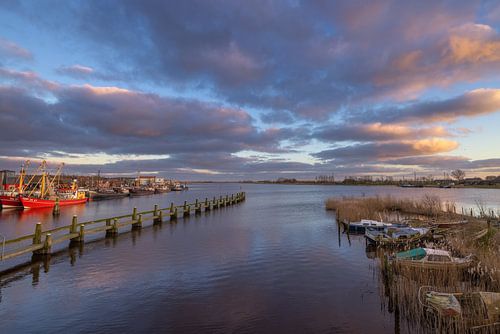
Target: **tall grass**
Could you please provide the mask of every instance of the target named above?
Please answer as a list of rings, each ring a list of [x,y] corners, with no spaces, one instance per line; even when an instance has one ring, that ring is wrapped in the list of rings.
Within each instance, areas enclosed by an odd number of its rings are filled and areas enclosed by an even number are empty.
[[[333,198],[326,200],[326,209],[337,211],[337,216],[340,221],[357,221],[364,219],[389,220],[402,217],[419,220],[423,226],[431,221],[446,222],[467,219],[470,223],[438,232],[445,237],[424,246],[445,249],[458,257],[473,255],[476,259],[473,266],[464,271],[450,270],[443,271],[429,270],[396,270],[387,259],[388,251],[379,249],[376,253],[380,263],[379,277],[381,281],[383,299],[387,302],[386,307],[389,312],[394,312],[396,317],[408,326],[407,331],[414,333],[460,333],[467,332],[470,327],[481,323],[479,316],[467,321],[465,319],[441,317],[425,308],[418,302],[418,291],[421,286],[432,286],[434,290],[448,293],[483,291],[500,292],[500,235],[492,222],[498,219],[498,214],[486,209],[483,203],[478,202],[479,217],[475,218],[458,214],[454,203],[442,202],[438,196],[426,195],[420,199],[404,199],[385,196],[354,198],[355,197]],[[500,333],[500,327],[490,327],[480,333]],[[469,312],[480,313],[476,306],[469,306]]]

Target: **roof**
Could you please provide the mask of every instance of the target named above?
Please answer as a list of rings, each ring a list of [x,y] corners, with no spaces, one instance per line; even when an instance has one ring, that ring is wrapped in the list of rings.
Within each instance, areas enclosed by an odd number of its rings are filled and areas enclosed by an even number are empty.
[[[439,255],[450,256],[450,253],[448,251],[444,250],[436,249],[424,248],[424,249],[427,254],[428,255],[432,254],[433,255]]]

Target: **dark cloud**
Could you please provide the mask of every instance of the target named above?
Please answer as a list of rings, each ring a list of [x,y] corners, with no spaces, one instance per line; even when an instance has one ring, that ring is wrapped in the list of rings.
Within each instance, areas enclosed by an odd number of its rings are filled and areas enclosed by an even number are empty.
[[[349,117],[352,119],[369,121],[396,122],[439,122],[443,121],[448,122],[454,121],[461,117],[474,117],[494,113],[500,111],[500,89],[476,89],[455,97],[447,99],[431,101],[419,101],[397,107],[375,109],[371,112],[359,112]]]
[[[350,141],[363,142],[405,140],[410,140],[429,137],[447,137],[452,135],[447,130],[440,126],[421,128],[404,125],[394,124],[371,123],[369,124],[335,124],[318,127],[313,133],[312,137],[326,142]]]
[[[433,138],[414,141],[402,142],[390,142],[358,144],[330,149],[314,154],[319,159],[333,161],[343,164],[361,163],[372,164],[380,162],[381,163],[392,158],[399,158],[413,156],[419,156],[447,152],[457,148],[458,144],[454,141],[450,141],[445,139]]]

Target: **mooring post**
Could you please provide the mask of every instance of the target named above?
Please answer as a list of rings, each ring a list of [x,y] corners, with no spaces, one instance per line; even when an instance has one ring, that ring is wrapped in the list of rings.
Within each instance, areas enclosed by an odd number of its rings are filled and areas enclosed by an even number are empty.
[[[84,241],[85,233],[85,229],[84,224],[81,224],[80,227],[79,234],[79,238],[78,236],[77,240],[79,243],[83,243]]]
[[[212,201],[212,205],[213,209],[218,209],[217,201],[215,195]]]
[[[159,224],[163,222],[163,215],[162,210],[159,210],[158,213],[157,217],[153,220],[153,224]]]
[[[471,207],[470,212],[470,216],[473,217],[473,211]]]
[[[137,208],[135,207],[134,206],[132,216],[132,220],[137,220]]]
[[[206,197],[205,202],[205,211],[210,211],[210,204],[208,200],[208,197]]]
[[[69,233],[71,234],[78,233],[77,230],[77,217],[75,214],[72,218],[72,220]],[[77,239],[78,237],[79,236],[74,236],[70,238],[70,243]]]
[[[143,228],[142,227],[142,214],[140,214],[139,213],[138,218],[135,223],[132,224],[132,230],[139,229]]]
[[[221,194],[219,201],[220,206],[224,207],[225,205],[223,198],[223,197]]]
[[[157,216],[158,212],[158,204],[156,204],[154,205],[153,216]]]
[[[185,217],[190,215],[190,208],[188,204],[187,206],[187,201],[184,201],[183,213],[183,217],[184,215]]]
[[[52,241],[52,237],[50,233],[47,233],[45,238],[44,247],[42,251],[42,254],[45,255],[50,255],[51,253]]]
[[[55,216],[60,214],[60,209],[59,198],[57,197],[55,201],[55,205],[53,209],[53,215]]]
[[[114,236],[118,234],[118,219],[116,218],[113,219],[112,228],[107,230],[106,233],[106,237],[110,237]]]
[[[199,199],[196,199],[195,208],[195,214],[200,214],[201,212],[201,203],[197,200]]]
[[[34,236],[33,239],[33,245],[36,245],[41,243],[42,230],[42,226],[40,222],[38,223],[36,223]]]

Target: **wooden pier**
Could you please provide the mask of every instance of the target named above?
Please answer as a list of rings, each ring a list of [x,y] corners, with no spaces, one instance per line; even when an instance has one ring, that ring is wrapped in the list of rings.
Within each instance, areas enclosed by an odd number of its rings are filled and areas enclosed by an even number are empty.
[[[116,236],[124,227],[131,226],[131,230],[141,229],[144,222],[152,221],[153,225],[160,224],[165,220],[176,221],[178,216],[178,209],[182,209],[182,215],[187,218],[191,213],[199,214],[203,211],[207,212],[239,203],[245,200],[245,191],[230,195],[215,197],[211,200],[207,198],[203,201],[196,200],[193,204],[185,202],[181,205],[175,205],[172,202],[168,208],[160,208],[155,204],[153,210],[148,211],[138,212],[136,207],[132,209],[132,214],[99,219],[91,221],[79,223],[77,216],[73,216],[71,224],[43,231],[41,223],[36,224],[34,234],[22,236],[14,239],[6,240],[0,244],[2,248],[0,255],[0,260],[5,260],[32,253],[34,257],[38,257],[49,256],[52,252],[52,247],[56,244],[67,241],[69,241],[69,246],[77,244],[84,243],[86,236],[101,233],[107,238]]]

